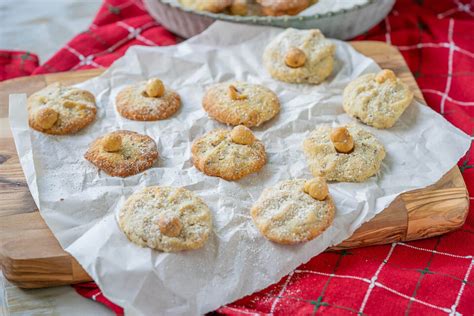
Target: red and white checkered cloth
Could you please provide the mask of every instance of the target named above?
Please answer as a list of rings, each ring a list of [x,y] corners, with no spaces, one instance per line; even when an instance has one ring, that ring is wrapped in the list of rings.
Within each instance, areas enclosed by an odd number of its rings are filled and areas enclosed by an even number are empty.
[[[472,210],[474,186],[474,156],[471,150],[459,163],[470,193],[471,210],[464,226],[458,231],[434,238],[408,243],[399,243],[321,254],[299,267],[279,282],[258,293],[253,294],[218,309],[215,313],[229,315],[306,315],[322,313],[333,315],[347,314],[388,315],[410,314],[415,315],[474,315],[474,214]],[[371,30],[357,39],[386,41],[400,49],[416,78],[429,105],[471,136],[474,131],[474,17],[474,1],[448,0],[400,0],[386,19]],[[175,37],[153,20],[144,10],[139,0],[106,0],[90,28],[76,37],[43,65],[36,68],[38,61],[34,54],[0,52],[0,79],[23,75],[99,67],[107,67],[131,45],[170,45],[175,43]],[[79,294],[103,303],[119,315],[123,313],[122,309],[106,299],[95,284],[91,282],[74,286]]]

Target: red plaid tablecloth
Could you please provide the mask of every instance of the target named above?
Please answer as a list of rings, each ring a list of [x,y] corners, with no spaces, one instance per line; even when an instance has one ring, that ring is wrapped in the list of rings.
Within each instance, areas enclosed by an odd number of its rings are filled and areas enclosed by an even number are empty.
[[[459,314],[474,315],[474,214],[472,208],[464,226],[458,231],[434,238],[408,243],[400,243],[322,254],[299,267],[279,282],[258,293],[253,294],[221,308],[215,313],[230,315],[258,315],[262,314],[303,315],[322,313],[333,315],[343,314],[394,315],[408,314],[415,315]],[[398,47],[408,63],[429,105],[471,136],[474,130],[474,1],[448,0],[400,0],[386,19],[368,32],[356,39],[378,40],[387,42]],[[26,52],[0,52],[0,80],[23,75],[109,66],[117,58],[131,45],[175,45],[175,37],[153,20],[145,11],[139,0],[106,0],[90,28],[76,37],[44,64],[38,67],[38,59],[34,54]],[[104,304],[120,315],[123,311],[105,298],[93,282],[74,286],[78,293]],[[471,151],[458,163],[469,189],[471,206],[474,200],[474,156]]]

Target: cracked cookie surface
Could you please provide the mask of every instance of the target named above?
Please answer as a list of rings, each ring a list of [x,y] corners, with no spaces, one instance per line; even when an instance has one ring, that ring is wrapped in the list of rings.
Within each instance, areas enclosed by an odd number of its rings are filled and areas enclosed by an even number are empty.
[[[38,131],[48,134],[57,135],[72,134],[76,133],[90,124],[94,121],[97,112],[94,95],[88,91],[72,87],[66,86],[60,83],[54,83],[28,97],[27,104],[29,126]]]
[[[158,153],[156,145],[153,139],[146,135],[139,134],[135,132],[123,130],[119,130],[105,135],[96,139],[90,146],[84,156],[89,161],[101,170],[112,176],[125,177],[137,174],[151,167],[158,158]]]
[[[303,144],[303,148],[307,161],[310,170],[314,176],[324,176],[328,181],[351,182],[361,182],[376,174],[380,169],[382,161],[385,157],[386,153],[383,145],[378,141],[374,135],[355,125],[350,125],[346,126],[352,138],[353,144],[353,148],[351,152],[345,153],[338,152],[330,136],[333,129],[330,125],[320,125],[308,135]]]
[[[181,105],[181,99],[176,91],[166,88],[162,96],[156,97],[148,96],[146,92],[147,88],[147,81],[143,81],[123,88],[116,96],[116,107],[121,116],[131,120],[146,121],[151,121],[167,119],[168,118],[178,111]]]
[[[129,197],[120,211],[118,217],[119,227],[132,242],[140,246],[167,252],[174,252],[201,248],[207,240],[212,229],[212,222],[211,213],[204,201],[192,192],[183,188],[160,186],[151,186],[140,190]]]
[[[268,44],[264,51],[263,58],[264,65],[272,77],[278,80],[291,83],[301,83],[318,84],[322,82],[331,75],[334,67],[334,60],[335,46],[331,41],[327,40],[324,36],[318,29],[306,30],[299,30],[290,28],[281,33]],[[300,55],[304,55],[304,62],[293,64],[291,61],[296,58],[303,60]],[[299,55],[294,55],[297,50]]]
[[[195,167],[202,172],[210,176],[214,176],[222,178],[226,180],[237,180],[260,170],[265,164],[267,159],[263,143],[259,140],[255,139],[250,143],[244,144],[235,142],[232,138],[232,130],[217,129],[206,134],[200,137],[193,142],[192,149],[192,160]],[[242,137],[243,141],[248,137]]]
[[[393,126],[405,110],[413,100],[413,93],[406,84],[396,77],[393,71],[387,69],[376,73],[371,73],[363,75],[349,83],[343,93],[343,107],[346,113],[368,125],[378,128],[389,128]]]
[[[335,214],[335,207],[332,199],[329,195],[323,200],[317,200],[307,193],[305,193],[304,187],[307,180],[303,179],[294,179],[280,182],[275,185],[264,190],[257,201],[253,206],[250,213],[256,226],[263,235],[268,239],[274,242],[285,244],[293,244],[311,240],[319,235],[330,226],[333,221]]]
[[[229,82],[216,84],[208,88],[203,98],[203,107],[209,116],[220,122],[233,126],[241,124],[250,127],[258,126],[271,119],[280,112],[280,103],[278,98],[274,92],[264,86],[260,85],[243,82]]]

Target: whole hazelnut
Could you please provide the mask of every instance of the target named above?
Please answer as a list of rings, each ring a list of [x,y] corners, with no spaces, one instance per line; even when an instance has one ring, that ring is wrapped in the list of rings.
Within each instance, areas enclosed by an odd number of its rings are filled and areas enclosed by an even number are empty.
[[[56,112],[53,108],[47,107],[42,107],[36,111],[35,118],[40,127],[44,129],[48,129],[52,127],[56,122],[58,119],[58,112]]]
[[[352,151],[354,147],[354,144],[353,139],[351,135],[346,127],[340,127],[336,128],[333,128],[330,135],[330,138],[336,150],[337,151],[341,153],[348,153]]]
[[[229,95],[232,100],[243,100],[247,99],[247,95],[243,94],[233,85],[229,85]]]
[[[178,217],[172,216],[161,216],[158,223],[159,229],[162,234],[171,237],[175,237],[179,235],[182,230],[182,224]]]
[[[146,91],[147,96],[152,97],[160,97],[164,95],[165,89],[163,82],[160,79],[156,78],[150,78],[146,84],[145,93]]]
[[[248,145],[252,144],[255,140],[255,137],[250,129],[242,125],[238,125],[232,129],[230,136],[231,136],[231,140],[235,143],[243,145]]]
[[[378,83],[382,83],[386,81],[386,80],[395,81],[397,80],[397,78],[395,74],[392,70],[388,69],[383,69],[385,70],[381,70],[376,76],[375,79]]]
[[[315,199],[320,201],[325,200],[329,193],[328,186],[325,179],[322,177],[316,177],[314,178],[306,181],[304,185],[304,192],[308,194]]]
[[[305,64],[306,60],[306,54],[300,49],[295,47],[291,47],[286,54],[285,58],[285,62],[287,66],[293,68],[297,68],[301,67]]]
[[[108,152],[115,152],[120,150],[122,145],[122,139],[121,135],[115,133],[111,133],[104,136],[102,140],[102,145],[104,150]]]

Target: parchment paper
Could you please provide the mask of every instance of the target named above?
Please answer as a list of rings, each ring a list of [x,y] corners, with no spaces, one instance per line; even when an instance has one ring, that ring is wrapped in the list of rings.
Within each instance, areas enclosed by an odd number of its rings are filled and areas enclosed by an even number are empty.
[[[302,143],[307,134],[319,123],[347,123],[355,121],[342,112],[341,91],[353,79],[366,72],[376,71],[380,68],[370,59],[359,54],[346,43],[337,40],[337,66],[329,80],[318,86],[287,84],[273,80],[264,69],[261,58],[264,47],[281,29],[215,22],[205,33],[178,45],[167,47],[132,47],[101,76],[78,85],[94,93],[97,97],[98,117],[92,125],[75,136],[47,136],[27,128],[26,95],[12,95],[10,101],[10,120],[19,155],[30,189],[43,217],[63,247],[77,259],[112,301],[138,314],[202,314],[274,283],[293,269],[328,247],[339,243],[350,236],[355,229],[381,211],[400,193],[432,184],[451,168],[467,151],[470,138],[426,106],[413,102],[393,128],[381,131],[364,125],[384,143],[387,153],[380,174],[363,183],[334,183],[329,186],[338,211],[333,225],[319,237],[302,245],[282,246],[269,242],[260,235],[249,217],[249,210],[263,189],[285,179],[310,176],[302,150]],[[212,129],[224,126],[208,118],[200,105],[205,88],[214,83],[235,79],[264,84],[276,92],[282,103],[281,114],[254,131],[265,144],[269,159],[262,171],[238,181],[230,182],[204,175],[191,166],[190,151],[192,140]],[[205,246],[199,250],[168,254],[139,247],[128,241],[116,224],[116,213],[130,194],[140,188],[149,185],[182,186],[193,191],[205,200],[212,211],[214,230]],[[101,134],[121,128],[144,133],[156,140],[161,158],[154,168],[138,175],[122,179],[107,176],[82,158],[90,142]],[[170,119],[156,122],[135,122],[121,118],[114,109],[114,97],[124,86],[152,76],[162,77],[166,85],[178,91],[183,99],[182,109]]]

